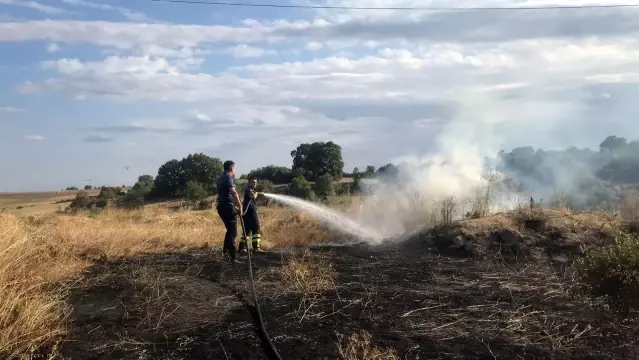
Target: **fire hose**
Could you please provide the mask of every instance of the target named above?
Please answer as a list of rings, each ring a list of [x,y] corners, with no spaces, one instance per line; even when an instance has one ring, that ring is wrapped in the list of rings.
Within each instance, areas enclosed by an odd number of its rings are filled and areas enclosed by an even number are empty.
[[[252,266],[251,253],[248,249],[248,242],[246,238],[246,231],[244,223],[243,216],[247,213],[252,201],[250,199],[246,207],[247,209],[242,213],[238,213],[242,230],[243,238],[241,241],[245,241],[247,248],[249,279],[250,283],[253,300],[255,306],[257,317],[258,329],[261,334],[263,339],[271,350],[273,356],[268,356],[273,359],[282,360],[282,359],[276,348],[272,342],[267,332],[263,319],[258,300],[254,282]]]

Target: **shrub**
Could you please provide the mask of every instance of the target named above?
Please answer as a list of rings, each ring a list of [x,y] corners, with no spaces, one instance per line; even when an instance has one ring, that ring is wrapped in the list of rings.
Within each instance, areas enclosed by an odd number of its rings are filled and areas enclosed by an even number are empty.
[[[212,209],[213,205],[213,203],[211,200],[205,199],[204,200],[200,200],[197,207],[198,210],[208,210]]]
[[[259,180],[257,185],[256,187],[256,191],[261,192],[270,193],[274,193],[275,189],[274,183],[268,180]]]
[[[105,187],[103,188],[102,188],[98,196],[99,199],[103,199],[110,200],[116,199],[118,195],[119,189],[118,189],[111,187]]]
[[[72,201],[69,206],[72,210],[77,210],[88,209],[92,208],[95,204],[95,199],[91,197],[84,191],[79,191],[76,195],[76,196]]]
[[[288,189],[289,195],[300,198],[304,199],[311,200],[315,197],[310,183],[305,178],[300,176],[293,179],[292,183],[289,185]]]
[[[186,197],[187,201],[195,204],[197,202],[205,199],[208,195],[208,193],[204,186],[196,181],[191,180],[187,182],[186,189]]]
[[[143,175],[138,178],[138,180],[131,189],[142,195],[144,199],[148,199],[153,198],[154,194],[155,186],[153,177],[149,175]]]
[[[334,195],[335,192],[333,184],[333,177],[329,174],[325,174],[318,177],[314,187],[315,193],[317,195],[323,197]]]
[[[626,313],[633,309],[639,309],[639,236],[622,233],[617,236],[615,245],[610,247],[590,249],[585,256],[576,262],[576,271],[583,290],[594,299],[604,299],[612,310]]]
[[[108,199],[100,198],[95,201],[95,206],[99,208],[104,208],[108,206],[109,202],[109,200]]]
[[[130,209],[136,209],[142,207],[144,204],[144,195],[137,191],[133,190],[132,190],[128,192],[127,192],[124,197],[122,202],[122,206],[125,208]]]
[[[351,195],[351,189],[352,183],[339,183],[335,185],[335,191],[336,195],[342,196],[346,196]]]

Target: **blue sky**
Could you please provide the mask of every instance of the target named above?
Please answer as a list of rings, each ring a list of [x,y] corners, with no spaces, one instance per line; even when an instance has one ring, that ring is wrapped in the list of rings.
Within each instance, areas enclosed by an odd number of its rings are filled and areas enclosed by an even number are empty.
[[[638,8],[613,9],[427,12],[315,10],[227,7],[163,3],[146,0],[0,0],[0,169],[0,192],[57,189],[71,185],[82,186],[91,178],[93,184],[131,184],[139,174],[155,174],[162,162],[196,152],[237,161],[240,173],[267,164],[291,165],[290,151],[302,142],[333,140],[342,146],[347,170],[369,164],[380,165],[406,155],[463,159],[465,154],[491,155],[501,148],[527,145],[556,148],[572,145],[594,147],[610,133],[633,139],[639,138],[637,87],[639,80]],[[326,0],[315,4],[351,6],[451,6],[443,0]],[[531,6],[560,4],[608,4],[614,2],[497,0],[480,2],[465,0],[455,6]]]

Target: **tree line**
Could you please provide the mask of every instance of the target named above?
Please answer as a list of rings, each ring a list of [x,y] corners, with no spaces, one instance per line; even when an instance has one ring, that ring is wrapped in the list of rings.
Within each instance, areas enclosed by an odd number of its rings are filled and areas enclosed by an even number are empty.
[[[639,182],[639,172],[635,171],[639,162],[639,142],[609,135],[599,146],[599,151],[572,147],[564,150],[549,150],[519,147],[508,152],[500,151],[493,159],[486,159],[486,164],[530,186],[557,186],[561,181],[560,177],[567,172],[583,173],[583,184],[591,184],[594,179],[611,183],[630,183]],[[289,153],[292,159],[291,166],[268,165],[252,170],[238,178],[244,180],[255,178],[259,179],[259,191],[276,191],[307,199],[322,198],[335,194],[350,194],[362,191],[362,180],[368,178],[395,181],[404,164],[388,164],[378,167],[369,164],[361,171],[357,166],[349,173],[345,173],[341,146],[331,141],[325,142],[303,143]],[[172,159],[161,165],[156,175],[141,175],[131,189],[124,193],[116,188],[103,188],[98,198],[107,199],[114,191],[116,199],[128,206],[139,206],[146,201],[160,199],[183,198],[202,208],[210,206],[206,198],[216,194],[216,182],[223,172],[223,160],[200,153],[188,155],[180,160]],[[352,178],[352,182],[338,182],[344,177]]]

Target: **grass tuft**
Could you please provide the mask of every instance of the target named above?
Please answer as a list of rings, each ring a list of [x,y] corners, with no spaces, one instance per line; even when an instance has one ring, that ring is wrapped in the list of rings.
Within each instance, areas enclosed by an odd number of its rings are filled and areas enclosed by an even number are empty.
[[[338,344],[338,350],[342,360],[399,360],[399,357],[394,350],[375,346],[372,342],[372,337],[367,331],[359,331],[346,338],[340,336],[341,338]]]

